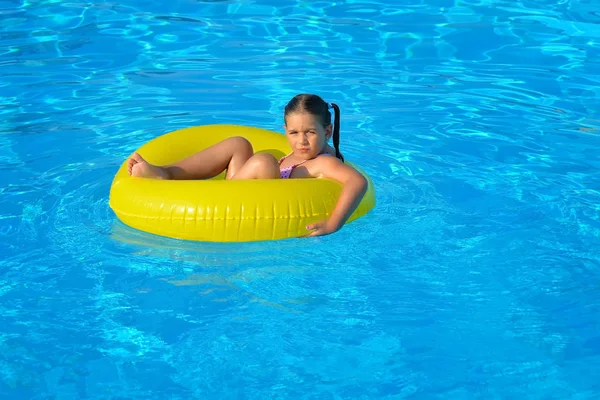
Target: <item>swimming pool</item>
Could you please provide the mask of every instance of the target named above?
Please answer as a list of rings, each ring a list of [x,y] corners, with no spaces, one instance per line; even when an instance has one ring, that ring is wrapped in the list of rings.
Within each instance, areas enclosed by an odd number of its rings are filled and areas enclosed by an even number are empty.
[[[171,1],[161,5],[146,1],[84,3],[53,1],[0,1],[0,326],[0,397],[20,399],[274,398],[363,399],[593,399],[600,393],[597,372],[600,367],[600,192],[599,157],[600,14],[591,1],[411,0],[398,7],[382,1]],[[342,112],[341,151],[374,179],[378,203],[371,213],[330,236],[250,244],[210,244],[175,241],[138,232],[119,224],[107,203],[112,176],[126,156],[143,143],[163,133],[188,126],[222,122],[252,125],[281,131],[284,104],[298,92],[313,92],[339,104]]]

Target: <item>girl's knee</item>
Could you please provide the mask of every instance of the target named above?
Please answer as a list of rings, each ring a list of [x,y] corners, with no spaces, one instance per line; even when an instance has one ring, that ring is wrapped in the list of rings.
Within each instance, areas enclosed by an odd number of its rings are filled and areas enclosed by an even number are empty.
[[[258,153],[249,158],[247,161],[237,173],[233,175],[231,179],[237,180],[254,179],[274,179],[279,177],[279,167],[276,158],[269,154],[265,153]]]
[[[275,178],[279,176],[279,170],[278,163],[275,157],[269,154],[265,153],[258,153],[253,156],[248,162],[249,164],[249,168],[252,172],[251,173],[255,179],[266,179]]]
[[[240,151],[252,153],[253,152],[253,148],[251,143],[245,138],[240,136],[235,136],[227,139],[226,139],[229,143],[235,150]]]
[[[276,158],[272,155],[268,153],[256,153],[252,158],[255,163],[260,166],[265,167],[277,166],[278,164]]]

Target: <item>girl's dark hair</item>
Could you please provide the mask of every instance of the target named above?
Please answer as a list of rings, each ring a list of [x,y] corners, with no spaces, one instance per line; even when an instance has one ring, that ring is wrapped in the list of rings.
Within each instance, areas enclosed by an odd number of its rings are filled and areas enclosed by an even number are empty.
[[[305,112],[317,116],[324,127],[326,127],[331,124],[331,114],[329,110],[329,104],[317,95],[311,94],[300,94],[292,98],[285,107],[284,114],[284,119],[288,114],[296,112]],[[334,111],[334,117],[333,142],[336,153],[336,157],[342,161],[345,161],[339,149],[340,133],[340,110],[338,105],[334,103],[331,103],[331,107]]]

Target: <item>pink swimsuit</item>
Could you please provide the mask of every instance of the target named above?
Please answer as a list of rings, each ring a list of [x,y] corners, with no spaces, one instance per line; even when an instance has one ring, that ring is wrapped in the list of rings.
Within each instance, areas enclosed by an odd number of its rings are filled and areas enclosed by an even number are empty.
[[[305,160],[299,163],[283,168],[281,168],[281,165],[284,160],[292,154],[293,153],[291,153],[279,159],[280,173],[280,178],[283,179],[289,179],[294,169],[298,166],[310,160]],[[330,155],[332,154],[325,153],[321,153],[318,155]]]
[[[292,154],[293,153],[291,153],[279,159],[280,173],[280,178],[282,179],[286,179],[290,178],[291,174],[296,167],[309,160],[305,160],[299,163],[283,168],[280,167],[282,163],[288,156]]]

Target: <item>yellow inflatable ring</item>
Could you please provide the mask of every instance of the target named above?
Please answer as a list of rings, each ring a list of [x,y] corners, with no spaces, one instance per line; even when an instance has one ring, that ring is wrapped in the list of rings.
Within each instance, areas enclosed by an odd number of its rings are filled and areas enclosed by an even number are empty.
[[[328,179],[283,179],[226,181],[223,174],[208,180],[161,180],[132,177],[127,173],[126,160],[115,175],[110,192],[109,205],[121,221],[128,226],[154,234],[178,239],[213,242],[240,242],[283,239],[307,235],[306,225],[327,218],[334,208],[343,186],[338,182]],[[256,152],[268,152],[278,159],[291,151],[285,135],[262,129],[244,126],[219,124],[187,128],[168,133],[149,141],[137,150],[149,163],[161,165],[170,164],[232,136],[241,136],[248,139]],[[366,177],[369,185],[367,192],[347,223],[369,212],[375,206],[375,193],[370,178],[355,165],[350,164]]]

